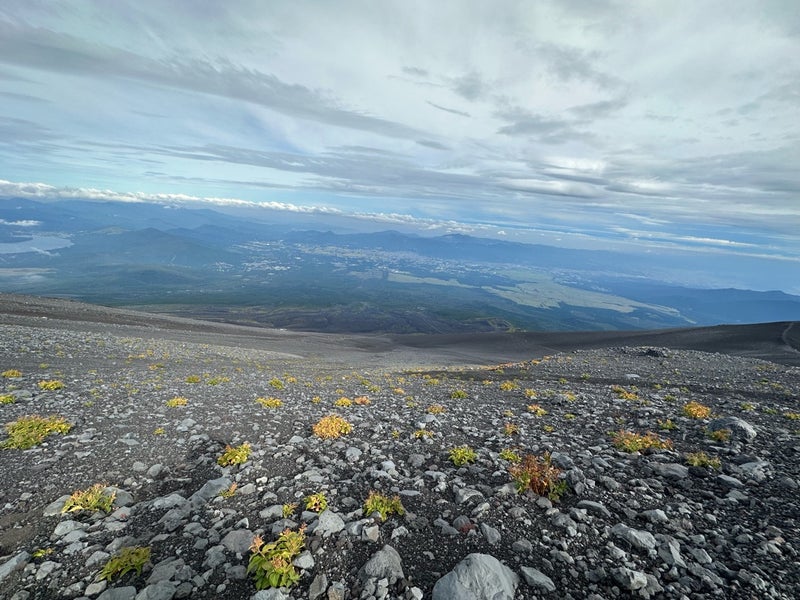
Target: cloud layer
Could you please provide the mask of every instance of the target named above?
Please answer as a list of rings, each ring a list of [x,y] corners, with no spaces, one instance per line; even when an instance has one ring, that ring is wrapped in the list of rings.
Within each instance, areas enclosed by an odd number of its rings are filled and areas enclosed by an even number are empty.
[[[515,231],[550,231],[565,244],[626,242],[641,249],[668,247],[757,255],[778,260],[800,256],[800,118],[800,65],[800,12],[793,1],[648,2],[580,1],[472,3],[458,2],[204,2],[97,2],[4,0],[0,14],[0,177],[11,182],[42,182],[60,189],[108,189],[142,199],[168,195],[238,199],[356,213],[403,214],[412,219],[480,224],[513,237]]]

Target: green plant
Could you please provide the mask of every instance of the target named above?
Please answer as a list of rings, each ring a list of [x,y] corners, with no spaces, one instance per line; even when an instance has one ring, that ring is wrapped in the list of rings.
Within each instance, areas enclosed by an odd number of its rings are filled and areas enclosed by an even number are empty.
[[[193,384],[200,383],[201,381],[201,377],[197,375],[188,375],[185,379],[186,383]]]
[[[432,438],[434,434],[432,431],[425,429],[416,429],[413,436],[417,439],[425,439]]]
[[[20,370],[14,369],[11,369],[7,370],[2,373],[2,377],[7,378],[17,378],[22,377],[22,373]]]
[[[164,427],[158,427],[153,430],[154,435],[164,435],[166,432]]]
[[[538,404],[531,404],[527,406],[527,410],[537,417],[541,417],[547,414],[547,411]]]
[[[694,401],[690,401],[683,406],[682,411],[685,416],[695,419],[705,419],[709,417],[711,413],[711,409],[709,407]]]
[[[695,467],[710,467],[716,470],[720,468],[721,462],[718,457],[709,457],[704,451],[698,451],[700,452],[689,453],[685,455],[686,463]]]
[[[503,381],[499,386],[501,390],[506,391],[510,391],[514,390],[518,388],[518,386],[515,382],[511,381]]]
[[[222,467],[241,464],[247,461],[252,450],[249,442],[245,442],[235,448],[229,445],[227,445],[222,455],[217,459],[217,463]]]
[[[73,512],[88,511],[93,512],[98,510],[107,513],[111,512],[116,495],[116,492],[110,492],[106,491],[106,485],[98,483],[86,489],[75,491],[66,501],[61,511],[62,513]]]
[[[350,407],[352,404],[352,400],[346,397],[341,397],[334,402],[334,406],[339,407]]]
[[[590,379],[590,374],[585,372],[580,374],[580,379],[585,381],[586,380]]]
[[[740,406],[741,411],[752,411],[755,409],[755,405],[751,403],[747,402],[743,402]]]
[[[554,431],[554,427],[551,425],[543,425],[542,428],[545,432],[550,433]]]
[[[53,416],[49,417],[43,417],[36,415],[20,417],[20,418],[5,425],[9,437],[1,444],[0,448],[18,449],[25,450],[42,443],[47,436],[54,433],[67,434],[72,426],[62,417]]]
[[[401,516],[406,512],[401,502],[399,496],[395,496],[391,498],[376,491],[372,490],[365,501],[364,506],[364,514],[369,515],[376,513],[380,514],[381,521],[385,521],[390,515],[395,514]]]
[[[520,429],[519,425],[512,423],[506,423],[504,426],[504,434],[509,437],[514,435],[518,435],[520,433]]]
[[[130,571],[136,571],[137,575],[141,575],[143,567],[150,559],[151,549],[147,547],[135,546],[137,547],[124,547],[115,555],[108,560],[98,576],[98,580],[105,580],[110,582],[117,577],[122,577]]]
[[[451,392],[450,397],[452,399],[464,399],[468,398],[468,395],[466,391],[459,389],[458,389]]]
[[[280,408],[283,404],[282,400],[274,397],[269,397],[267,398],[261,397],[256,398],[256,402],[266,408]]]
[[[38,387],[42,390],[54,391],[59,390],[65,387],[63,382],[59,380],[42,380],[38,382]]]
[[[296,533],[286,528],[279,536],[277,541],[266,544],[259,535],[254,538],[250,548],[251,554],[246,572],[254,576],[256,590],[268,588],[290,587],[299,581],[300,574],[291,562],[299,555],[305,543],[305,528],[301,527]]]
[[[658,424],[660,429],[669,431],[677,429],[677,425],[670,419],[660,420],[659,419]]]
[[[568,420],[572,420],[576,418],[576,415],[572,413],[568,413],[564,414],[564,419]]]
[[[366,406],[371,404],[371,400],[366,396],[359,396],[355,398],[354,398],[353,402],[358,405]]]
[[[172,408],[182,407],[188,405],[188,399],[184,397],[174,397],[166,401],[166,406]]]
[[[790,420],[800,420],[800,413],[794,412],[786,412],[782,415],[786,418]]]
[[[623,387],[619,385],[614,385],[610,388],[617,396],[617,397],[625,400],[634,401],[639,399],[638,391],[634,386],[629,390],[627,390]]]
[[[284,519],[288,518],[293,515],[298,506],[297,503],[286,503],[282,505],[282,515]]]
[[[448,456],[455,466],[460,467],[468,463],[474,463],[477,458],[477,455],[473,449],[465,444],[451,449]]]
[[[48,547],[46,548],[38,548],[31,553],[32,558],[36,559],[40,559],[50,555],[54,552],[54,548]]]
[[[437,414],[441,414],[445,412],[445,407],[440,404],[433,404],[427,407],[426,411],[427,413],[436,415]]]
[[[5,404],[13,404],[15,401],[15,396],[11,394],[4,394],[0,395],[0,405]]]
[[[720,429],[709,432],[709,437],[718,442],[726,442],[730,440],[731,434],[731,430],[727,429]]]
[[[508,470],[519,493],[529,490],[540,496],[545,496],[554,501],[558,501],[566,490],[566,482],[560,479],[561,470],[552,465],[550,453],[546,453],[541,456],[526,455],[519,464],[511,465]]]
[[[307,510],[313,511],[319,513],[327,509],[328,505],[326,494],[323,492],[318,492],[305,497],[305,506]]]
[[[352,425],[346,420],[340,416],[336,415],[329,415],[324,417],[313,426],[313,434],[322,439],[337,438],[352,431]]]
[[[215,376],[210,378],[205,382],[209,385],[218,385],[222,383],[226,383],[230,381],[230,377],[224,376]]]
[[[286,387],[283,381],[277,378],[272,378],[268,383],[269,385],[278,390],[282,390]]]
[[[568,383],[568,381],[566,378],[562,377],[558,379],[558,382],[559,384],[564,385]]]
[[[530,399],[535,399],[539,396],[538,395],[536,391],[532,389],[525,389],[524,392],[525,396]]]
[[[628,431],[621,430],[613,434],[612,439],[613,445],[619,449],[629,452],[638,452],[650,449],[668,449],[672,448],[672,442],[667,439],[661,439],[655,433],[649,432],[643,435]]]
[[[311,401],[313,404],[317,404],[321,403],[322,400],[320,396],[316,396],[312,397]]]
[[[514,464],[521,462],[521,458],[519,454],[512,449],[506,448],[501,450],[499,454],[500,458]]]

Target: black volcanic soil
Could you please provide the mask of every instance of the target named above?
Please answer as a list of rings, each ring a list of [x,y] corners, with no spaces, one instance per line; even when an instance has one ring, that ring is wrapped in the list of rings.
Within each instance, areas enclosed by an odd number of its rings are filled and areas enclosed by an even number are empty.
[[[14,397],[0,408],[3,424],[29,414],[64,416],[73,429],[29,450],[0,449],[0,596],[13,599],[107,597],[199,597],[251,598],[257,590],[243,571],[249,555],[242,540],[258,533],[271,541],[284,526],[308,523],[307,559],[299,583],[282,598],[331,597],[430,598],[435,583],[471,552],[495,556],[519,578],[514,598],[796,598],[800,593],[798,560],[800,467],[800,371],[794,362],[797,329],[787,323],[658,333],[447,337],[331,336],[251,329],[96,308],[69,302],[0,295],[0,371],[19,369],[23,376],[0,379],[0,394]],[[536,455],[551,452],[568,486],[558,503],[514,490],[501,449]],[[98,482],[120,489],[115,514],[58,513],[58,499]],[[94,582],[98,571],[119,546],[150,546],[152,558],[141,575],[131,573],[107,586]],[[381,523],[362,513],[362,503],[372,489],[400,496],[407,513]],[[358,572],[384,544],[397,549],[404,575],[390,574],[386,584]],[[654,432],[673,449],[628,454],[612,445],[613,432]],[[316,514],[301,511],[304,497],[324,490],[333,514],[345,528],[324,532]],[[336,441],[313,436],[312,425],[331,412],[347,418],[354,430]],[[251,443],[254,452],[244,465],[222,468],[215,462],[227,444]],[[449,460],[449,450],[463,444],[476,450],[477,462],[458,468]],[[720,460],[720,469],[686,466],[686,454],[701,451]],[[711,408],[710,418],[690,418],[682,410],[690,400]],[[289,523],[280,521],[280,504],[300,502]],[[527,579],[524,568],[538,569],[553,587]],[[279,397],[282,406],[267,409],[256,402],[259,397]],[[62,390],[41,390],[39,381],[61,380]],[[341,398],[369,398],[369,404],[334,405]],[[711,438],[716,428],[729,430],[729,440]],[[187,406],[170,408],[166,402],[184,396]],[[232,498],[218,495],[232,483],[238,484]],[[534,403],[547,412],[538,416],[528,407]]]

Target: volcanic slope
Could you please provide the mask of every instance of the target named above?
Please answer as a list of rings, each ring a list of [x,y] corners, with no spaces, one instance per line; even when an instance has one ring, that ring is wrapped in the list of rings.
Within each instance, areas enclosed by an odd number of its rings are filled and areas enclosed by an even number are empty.
[[[29,415],[62,417],[71,428],[29,449],[0,448],[0,590],[14,600],[46,598],[460,598],[453,569],[479,598],[664,598],[795,598],[800,596],[798,483],[800,479],[800,368],[752,358],[647,345],[581,349],[494,366],[427,368],[434,353],[402,370],[394,357],[381,369],[381,354],[349,346],[337,357],[334,341],[282,346],[278,333],[267,343],[235,344],[227,334],[166,330],[146,321],[135,327],[9,314],[0,319],[0,416],[6,425]],[[246,572],[255,535],[273,543],[285,529],[301,530],[305,540],[292,569],[300,579],[282,592],[257,595],[253,577]],[[69,495],[97,484],[115,496],[109,511],[64,511]],[[97,577],[123,548],[146,548],[142,568],[103,581]],[[331,413],[344,418],[353,429],[337,438],[319,438],[311,428]],[[381,517],[364,509],[365,500],[376,491],[399,500],[402,510]],[[247,443],[252,451],[241,464],[220,466],[220,456]],[[648,441],[662,448],[625,451]],[[240,341],[263,335],[235,330]]]

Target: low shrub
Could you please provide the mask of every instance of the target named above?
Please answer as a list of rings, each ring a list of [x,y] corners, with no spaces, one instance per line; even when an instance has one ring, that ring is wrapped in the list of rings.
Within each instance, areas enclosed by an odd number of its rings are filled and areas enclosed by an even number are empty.
[[[250,445],[247,441],[236,447],[234,447],[227,445],[222,455],[217,459],[217,463],[222,467],[241,464],[247,461],[252,450]]]
[[[329,415],[324,417],[313,426],[313,433],[318,437],[324,439],[338,438],[342,435],[346,435],[352,431],[352,425],[346,420],[340,416],[336,415]]]
[[[406,512],[400,500],[399,496],[389,497],[374,490],[371,491],[364,504],[364,512],[366,516],[376,513],[380,514],[381,521],[386,521],[390,515],[395,514],[401,516]]]
[[[150,560],[151,550],[149,547],[135,546],[137,547],[124,547],[106,562],[98,577],[99,580],[105,580],[110,582],[119,577],[120,578],[131,571],[135,571],[137,575],[141,575],[144,565]]]
[[[551,456],[548,452],[541,456],[525,455],[520,463],[510,466],[508,471],[519,493],[522,493],[529,490],[538,495],[546,497],[553,501],[558,501],[566,490],[566,482],[560,479],[561,470],[552,465]]]
[[[25,450],[40,444],[50,435],[54,433],[67,434],[72,426],[62,417],[55,416],[47,417],[33,415],[20,418],[5,425],[9,437],[0,444],[0,448],[17,449]]]
[[[449,453],[449,457],[453,464],[458,467],[464,466],[465,464],[474,463],[477,458],[477,455],[473,449],[465,444],[451,449]]]
[[[305,530],[302,526],[299,531],[294,532],[288,529],[284,530],[279,536],[277,541],[266,544],[260,536],[255,536],[250,547],[251,554],[246,572],[253,576],[256,589],[290,587],[299,581],[300,573],[292,563],[300,554],[305,544]]]
[[[116,492],[110,492],[106,491],[107,486],[98,482],[85,490],[77,490],[67,499],[61,511],[62,513],[86,511],[92,512],[97,511],[102,511],[109,514],[112,510],[114,501],[116,497]]]

